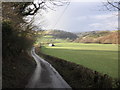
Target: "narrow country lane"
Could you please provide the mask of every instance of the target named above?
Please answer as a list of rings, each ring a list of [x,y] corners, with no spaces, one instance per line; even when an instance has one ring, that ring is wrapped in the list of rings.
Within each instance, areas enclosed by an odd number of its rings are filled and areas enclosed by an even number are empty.
[[[31,52],[31,53],[35,60],[37,64],[36,68],[29,82],[26,87],[27,88],[54,88],[52,89],[59,88],[64,88],[66,90],[66,89],[70,89],[71,88],[67,83],[60,75],[51,65],[52,64],[50,64],[44,60],[35,53],[35,48],[33,48]]]

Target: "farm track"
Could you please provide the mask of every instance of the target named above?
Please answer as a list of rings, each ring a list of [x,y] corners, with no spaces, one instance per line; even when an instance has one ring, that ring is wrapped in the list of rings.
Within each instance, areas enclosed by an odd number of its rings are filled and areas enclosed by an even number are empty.
[[[60,75],[51,65],[52,64],[50,64],[44,60],[35,53],[35,48],[33,48],[31,52],[31,53],[35,60],[37,65],[35,70],[29,82],[26,87],[27,88],[54,88],[52,89],[57,88],[62,88],[66,90],[68,89],[72,89],[71,88],[67,83]]]

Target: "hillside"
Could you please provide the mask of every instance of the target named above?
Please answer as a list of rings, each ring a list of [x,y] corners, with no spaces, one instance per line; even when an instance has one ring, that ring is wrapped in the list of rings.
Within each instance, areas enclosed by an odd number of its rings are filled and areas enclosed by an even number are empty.
[[[75,42],[84,43],[96,43],[109,44],[118,44],[118,37],[119,39],[118,34],[119,36],[118,31],[93,31],[91,32],[79,33],[78,36],[79,34],[79,38],[76,39]]]
[[[98,37],[106,35],[110,33],[110,31],[90,31],[88,32],[84,32],[76,33],[77,36],[82,37],[89,36],[94,37]]]
[[[65,39],[69,39],[73,40],[79,37],[77,35],[70,32],[68,32],[60,30],[47,30],[45,31],[44,32],[45,35],[50,35],[54,37],[54,38]]]

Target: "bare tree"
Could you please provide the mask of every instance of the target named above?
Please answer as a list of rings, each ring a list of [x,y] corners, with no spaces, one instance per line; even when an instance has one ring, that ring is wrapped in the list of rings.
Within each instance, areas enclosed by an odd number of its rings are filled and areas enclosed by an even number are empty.
[[[29,5],[26,9],[23,13],[24,16],[30,15],[34,15],[39,11],[37,10],[43,9],[45,10],[49,9],[54,10],[54,7],[57,6],[62,6],[70,3],[68,2],[71,0],[37,0],[37,2],[32,2],[31,5],[30,3],[31,7]]]
[[[115,10],[119,11],[120,9],[120,0],[105,0],[108,2],[103,2],[104,7],[108,10],[111,11],[117,11]]]
[[[27,17],[31,17],[32,18],[27,20],[31,20],[26,24],[28,25],[32,28],[34,29],[32,30],[37,29],[36,27],[39,26],[39,28],[41,28],[45,26],[46,24],[45,20],[43,14],[44,16],[43,12],[45,11],[54,10],[55,12],[56,7],[64,6],[65,5],[69,5],[70,4],[70,0],[37,0],[37,1],[30,3],[30,5],[25,8],[24,7],[23,13],[22,11],[23,16]],[[34,25],[34,23],[36,19],[39,15],[39,24],[38,22],[37,26]]]

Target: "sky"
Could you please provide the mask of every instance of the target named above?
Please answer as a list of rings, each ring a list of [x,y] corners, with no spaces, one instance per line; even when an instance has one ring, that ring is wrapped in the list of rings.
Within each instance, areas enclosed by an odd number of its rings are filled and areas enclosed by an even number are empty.
[[[118,22],[117,11],[110,11],[106,10],[102,3],[103,0],[72,0],[69,6],[65,5],[67,6],[58,7],[54,10],[56,11],[50,10],[47,12],[45,12],[43,16],[40,16],[40,14],[36,15],[34,24],[38,26],[38,27],[42,27],[38,24],[41,22],[43,23],[43,29],[47,29],[47,30],[51,29],[55,29],[67,31],[72,32],[79,32],[94,31],[112,30],[116,30],[118,26]],[[42,21],[41,19],[42,17]]]

